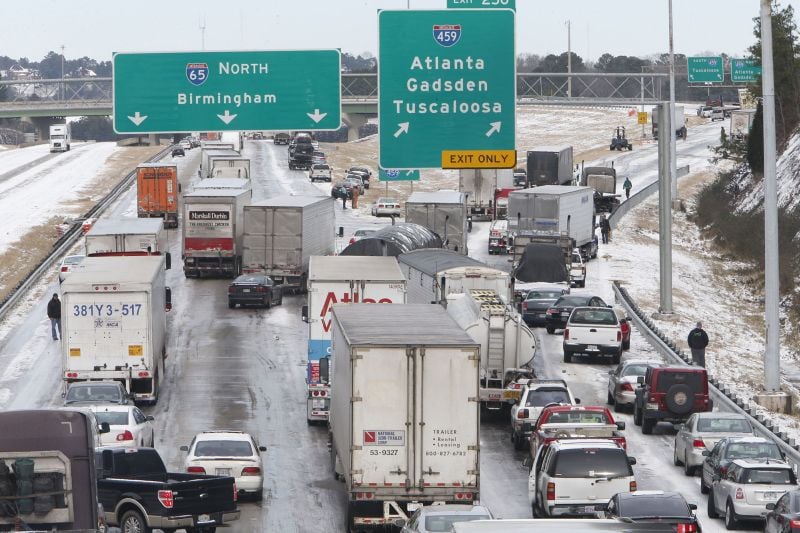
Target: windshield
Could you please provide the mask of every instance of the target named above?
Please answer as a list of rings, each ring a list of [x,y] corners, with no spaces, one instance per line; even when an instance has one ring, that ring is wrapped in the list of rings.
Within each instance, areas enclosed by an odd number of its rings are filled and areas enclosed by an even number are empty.
[[[589,297],[573,296],[563,296],[555,302],[554,306],[573,307],[584,306],[588,305]]]
[[[550,299],[555,300],[559,298],[562,294],[560,290],[545,291],[541,290],[533,290],[528,292],[527,297],[528,300],[545,299]]]
[[[603,424],[608,424],[610,423],[604,411],[571,411],[567,412],[555,412],[550,415],[545,423],[552,424],[564,423],[581,424],[590,424],[594,423]]]
[[[623,369],[622,376],[644,376],[648,367],[655,365],[639,364],[632,364],[628,365]]]
[[[452,531],[452,524],[459,522],[466,522],[478,520],[486,520],[490,518],[488,515],[478,515],[471,514],[467,515],[456,515],[430,516],[425,518],[425,530],[429,532],[448,532]]]
[[[65,399],[67,403],[72,402],[99,401],[121,402],[122,398],[118,387],[111,385],[90,385],[88,386],[71,387],[68,391]]]
[[[663,372],[658,375],[657,392],[667,392],[674,384],[687,384],[693,392],[704,394],[706,389],[703,379],[703,374],[696,372]]]
[[[253,455],[253,451],[251,445],[245,441],[236,441],[211,440],[207,441],[199,441],[196,445],[194,452],[194,456],[225,457],[248,457]]]
[[[758,443],[738,442],[734,442],[729,445],[725,453],[726,459],[735,459],[750,458],[775,459],[782,460],[782,457],[776,444],[771,442]]]
[[[791,473],[788,469],[748,469],[743,472],[742,479],[743,483],[756,484],[794,484]]]
[[[625,453],[622,449],[588,448],[575,449],[561,450],[557,455],[554,470],[555,477],[623,477],[633,475]]]
[[[619,511],[618,515],[632,518],[655,517],[680,517],[689,516],[689,509],[686,503],[680,497],[648,496],[637,496],[630,498],[625,498],[620,500]]]
[[[558,388],[541,388],[529,392],[526,399],[526,407],[541,407],[551,403],[571,403],[568,393],[564,389]]]
[[[114,412],[107,411],[103,412],[95,412],[95,416],[97,420],[98,424],[103,422],[107,422],[111,426],[119,426],[128,424],[128,412]]]
[[[700,418],[697,422],[697,431],[702,432],[751,432],[752,430],[750,425],[745,418],[721,418],[717,419],[711,418]]]
[[[357,230],[354,232],[354,236],[366,236],[374,233],[378,230],[366,229],[360,229],[362,230]]]
[[[576,309],[571,316],[570,321],[572,323],[597,324],[600,325],[617,325],[618,321],[616,315],[612,310],[605,308],[593,308],[589,309]]]

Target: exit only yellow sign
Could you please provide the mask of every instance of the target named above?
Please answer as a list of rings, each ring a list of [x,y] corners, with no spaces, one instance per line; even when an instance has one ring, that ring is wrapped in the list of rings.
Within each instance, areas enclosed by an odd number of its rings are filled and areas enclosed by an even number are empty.
[[[472,169],[476,168],[507,169],[516,167],[516,150],[446,150],[442,152],[442,169]]]

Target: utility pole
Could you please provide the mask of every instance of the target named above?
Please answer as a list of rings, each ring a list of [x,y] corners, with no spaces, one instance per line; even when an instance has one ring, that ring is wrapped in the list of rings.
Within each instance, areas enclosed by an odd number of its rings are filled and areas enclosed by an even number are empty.
[[[672,0],[668,0],[669,19],[669,106],[670,122],[672,126],[669,131],[669,164],[668,166],[672,200],[675,204],[679,199],[677,185],[677,168],[676,137],[676,128],[684,126],[675,123],[675,66],[674,53],[672,5]],[[685,118],[681,118],[685,123]]]
[[[64,77],[64,57],[65,45],[62,44],[60,47],[62,52],[61,57],[61,91],[60,100],[64,100],[65,96]]]
[[[669,315],[673,314],[672,299],[672,238],[671,231],[672,213],[671,206],[672,200],[670,182],[670,167],[669,138],[667,134],[670,130],[674,133],[673,116],[669,105],[661,104],[657,107],[658,119],[658,130],[659,134],[658,143],[659,193],[659,282],[660,302],[659,313],[663,315]]]
[[[565,23],[567,27],[568,39],[568,56],[567,60],[568,76],[568,84],[567,93],[568,98],[572,98],[572,84],[571,71],[572,73],[571,64],[571,21],[567,20]]]

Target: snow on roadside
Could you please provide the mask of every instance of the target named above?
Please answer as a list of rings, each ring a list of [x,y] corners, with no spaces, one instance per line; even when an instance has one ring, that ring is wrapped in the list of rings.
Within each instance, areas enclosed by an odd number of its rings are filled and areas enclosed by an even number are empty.
[[[49,154],[49,144],[41,144],[23,148],[16,149],[0,150],[0,175],[8,173],[24,165]]]

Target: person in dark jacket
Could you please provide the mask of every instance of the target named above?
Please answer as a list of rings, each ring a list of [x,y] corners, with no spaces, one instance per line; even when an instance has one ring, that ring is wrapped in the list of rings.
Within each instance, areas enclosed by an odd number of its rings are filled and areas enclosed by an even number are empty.
[[[52,299],[48,302],[47,309],[47,315],[51,323],[51,331],[53,340],[59,340],[61,337],[61,302],[57,294],[53,294]]]
[[[698,366],[705,367],[705,349],[709,342],[708,334],[702,329],[702,323],[698,321],[695,328],[689,332],[687,341],[691,350],[693,363]]]
[[[600,221],[600,225],[602,240],[603,244],[608,244],[610,240],[610,233],[611,231],[610,224],[607,217],[603,215]]]

